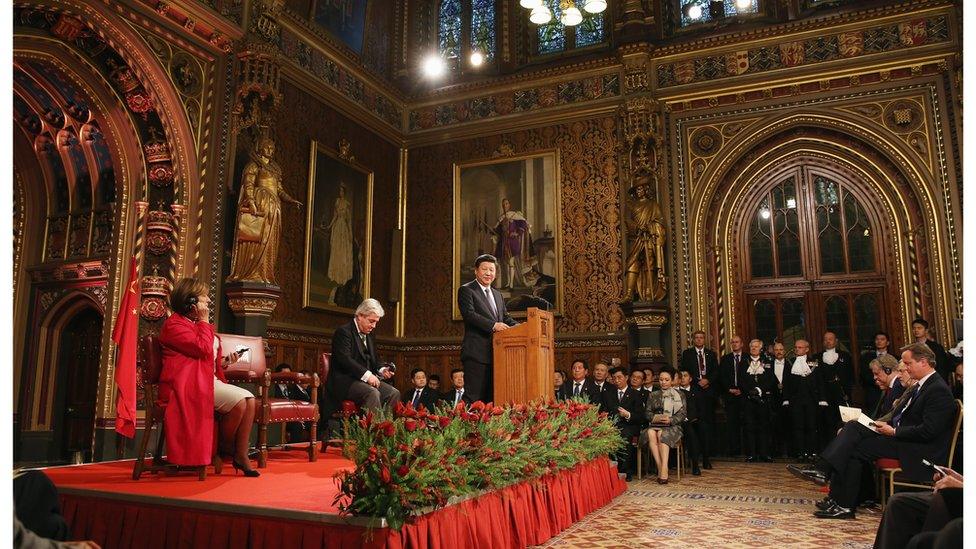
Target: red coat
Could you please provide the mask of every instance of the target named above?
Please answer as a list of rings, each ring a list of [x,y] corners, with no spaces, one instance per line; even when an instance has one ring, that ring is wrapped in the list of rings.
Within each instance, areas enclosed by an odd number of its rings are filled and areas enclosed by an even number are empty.
[[[219,347],[215,358],[214,353],[215,328],[207,322],[195,322],[179,314],[173,314],[164,323],[159,336],[163,352],[163,365],[160,377],[159,404],[165,408],[165,431],[168,461],[177,465],[190,466],[206,465],[211,462],[214,426],[214,396],[213,381],[215,373],[221,381],[226,381],[221,367],[216,367],[222,354]]]

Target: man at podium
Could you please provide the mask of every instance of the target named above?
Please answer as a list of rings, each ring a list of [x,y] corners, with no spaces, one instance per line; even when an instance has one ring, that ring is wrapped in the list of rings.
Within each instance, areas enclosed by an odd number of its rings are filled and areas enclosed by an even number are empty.
[[[474,271],[475,279],[461,286],[458,291],[457,298],[458,307],[464,321],[465,331],[461,348],[461,359],[463,367],[466,393],[472,400],[493,401],[492,385],[493,373],[493,333],[515,325],[515,320],[507,313],[504,300],[500,292],[492,287],[496,274],[496,258],[488,253],[477,257],[474,263]]]

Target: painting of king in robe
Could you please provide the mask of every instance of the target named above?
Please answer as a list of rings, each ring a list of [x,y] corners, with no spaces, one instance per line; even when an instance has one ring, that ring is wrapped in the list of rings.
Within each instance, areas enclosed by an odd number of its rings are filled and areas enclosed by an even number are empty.
[[[473,278],[473,260],[485,252],[499,259],[494,284],[504,297],[508,311],[515,317],[523,316],[530,306],[559,313],[562,309],[562,269],[560,231],[559,159],[557,151],[546,151],[527,156],[502,158],[454,165],[454,289]],[[454,319],[461,319],[455,302],[454,307]]]
[[[313,141],[310,159],[309,198],[306,223],[306,248],[304,272],[304,297],[304,307],[352,313],[365,296],[369,287],[370,269],[371,213],[373,173],[340,149],[338,153]]]

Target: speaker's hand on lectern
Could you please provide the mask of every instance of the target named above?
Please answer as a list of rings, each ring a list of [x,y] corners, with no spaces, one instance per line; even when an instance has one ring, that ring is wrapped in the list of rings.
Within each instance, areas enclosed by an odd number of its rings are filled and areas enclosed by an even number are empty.
[[[501,322],[496,322],[493,326],[493,332],[496,332],[508,329],[510,327],[506,324]]]

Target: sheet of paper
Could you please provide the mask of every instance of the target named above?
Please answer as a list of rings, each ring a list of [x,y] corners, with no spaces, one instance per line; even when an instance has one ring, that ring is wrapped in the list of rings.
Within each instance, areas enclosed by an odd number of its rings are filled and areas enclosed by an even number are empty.
[[[861,413],[861,409],[859,408],[843,406],[838,406],[842,422],[847,422],[857,420]]]
[[[857,419],[857,421],[866,427],[877,433],[877,429],[870,424],[874,421],[863,413],[862,412]]]

